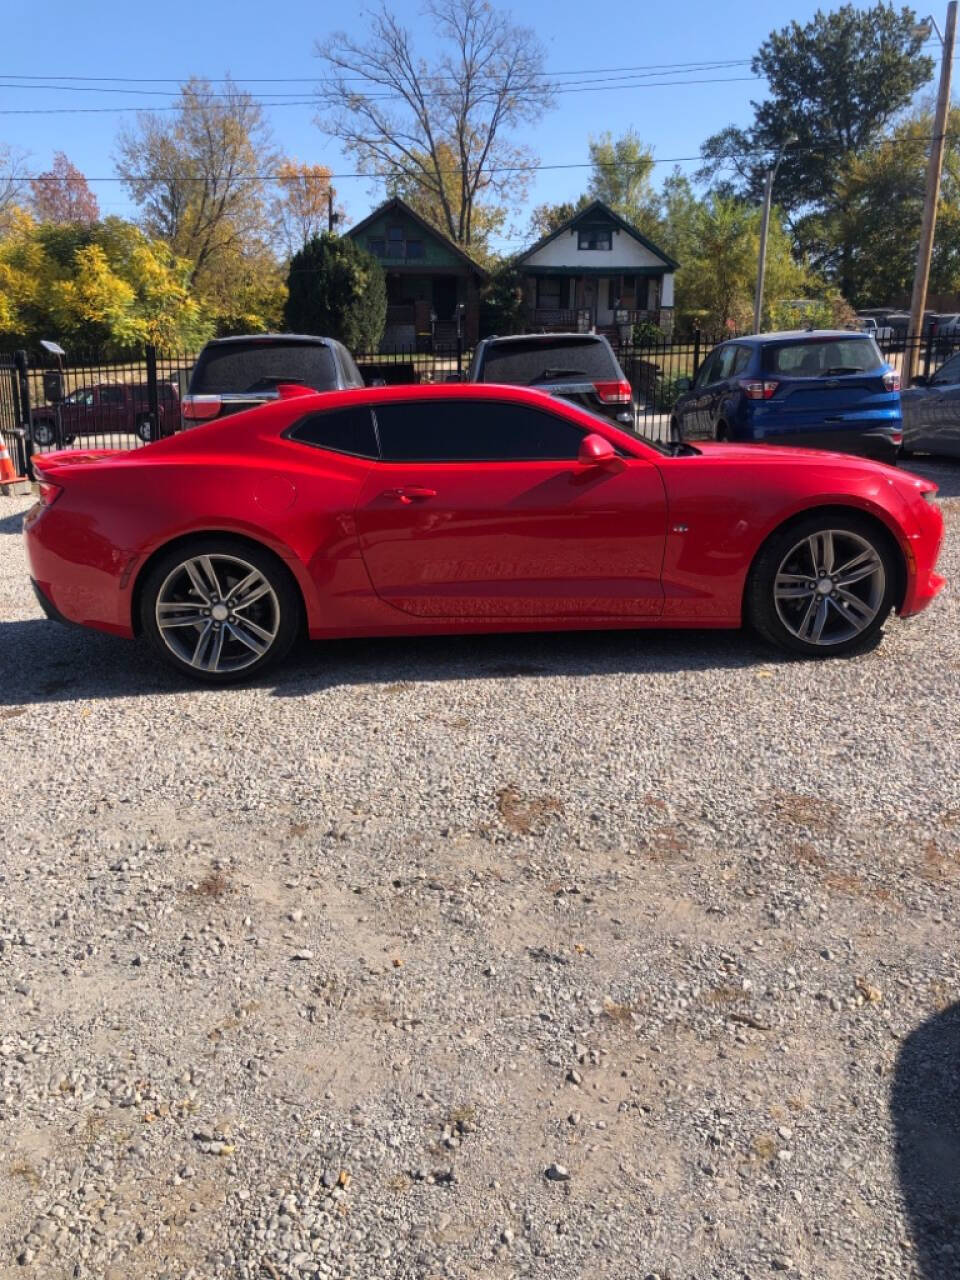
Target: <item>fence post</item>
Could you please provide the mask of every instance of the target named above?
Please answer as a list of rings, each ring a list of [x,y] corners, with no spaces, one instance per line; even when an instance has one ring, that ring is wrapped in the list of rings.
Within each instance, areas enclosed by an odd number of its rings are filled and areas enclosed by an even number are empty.
[[[934,327],[931,323],[928,327],[927,339],[924,356],[924,377],[929,379],[931,365],[933,358],[934,336]]]
[[[462,333],[458,328],[457,339],[457,370],[458,376],[462,376],[463,337]]]
[[[145,349],[148,403],[151,427],[150,436],[151,441],[161,438],[161,432],[159,416],[159,402],[157,368],[157,354],[155,345],[148,344]]]
[[[699,327],[695,327],[694,332],[693,370],[693,378],[695,378],[699,370],[700,362],[700,354],[701,332]]]
[[[28,374],[28,356],[26,350],[18,350],[14,356],[16,384],[18,393],[16,399],[19,415],[20,425],[23,431],[24,472],[29,478],[33,478],[32,460],[33,448],[33,435]]]

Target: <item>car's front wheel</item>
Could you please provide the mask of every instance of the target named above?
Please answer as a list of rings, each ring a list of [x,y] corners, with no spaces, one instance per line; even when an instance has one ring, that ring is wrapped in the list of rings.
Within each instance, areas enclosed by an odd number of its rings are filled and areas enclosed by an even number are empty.
[[[34,443],[43,447],[48,447],[56,442],[56,434],[55,423],[48,420],[43,419],[34,421],[32,428],[32,435]]]
[[[781,648],[810,657],[838,656],[867,647],[876,636],[894,605],[898,579],[896,553],[890,538],[872,522],[855,514],[830,513],[809,516],[775,533],[762,548],[753,567],[747,587],[746,608],[748,619],[761,636]]]
[[[160,656],[174,668],[206,683],[227,683],[249,678],[285,656],[296,639],[300,625],[301,605],[298,589],[288,570],[271,552],[238,539],[209,535],[185,542],[159,558],[150,569],[140,597],[140,619],[143,630]]]

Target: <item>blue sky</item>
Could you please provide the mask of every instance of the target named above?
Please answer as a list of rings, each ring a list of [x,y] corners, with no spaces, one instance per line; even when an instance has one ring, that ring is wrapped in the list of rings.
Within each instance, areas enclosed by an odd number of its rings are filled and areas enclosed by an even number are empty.
[[[345,5],[289,0],[275,9],[259,0],[212,3],[207,0],[173,0],[145,7],[122,0],[52,1],[39,10],[20,4],[6,18],[0,76],[5,87],[14,78],[41,76],[40,85],[55,84],[58,76],[129,77],[132,83],[111,86],[134,92],[115,93],[0,87],[0,111],[45,108],[161,104],[171,100],[146,90],[175,90],[175,84],[154,81],[200,75],[237,78],[304,77],[303,84],[247,85],[259,97],[280,91],[310,97],[310,81],[321,69],[313,51],[315,39],[341,27],[356,35],[364,28],[363,10]],[[536,28],[546,48],[546,66],[552,71],[597,70],[590,79],[603,86],[615,68],[748,59],[772,28],[810,19],[824,0],[796,0],[789,5],[761,0],[740,0],[732,10],[711,0],[601,6],[581,0],[518,0],[511,7],[515,20]],[[764,96],[764,84],[751,79],[748,63],[688,75],[689,79],[723,81],[563,94],[526,143],[536,149],[543,164],[586,162],[589,135],[635,127],[661,160],[697,154],[702,139],[727,123],[744,123],[751,118],[750,99]],[[114,139],[122,122],[133,116],[114,112],[99,114],[0,114],[0,141],[26,148],[36,169],[48,168],[54,150],[62,150],[91,178],[111,177]],[[308,105],[270,108],[269,114],[280,149],[305,161],[325,163],[340,173],[355,167],[313,123],[314,109]],[[586,181],[586,168],[537,173],[528,204],[513,220],[522,239],[530,204],[577,197]],[[369,179],[342,179],[336,183],[352,223],[364,216],[378,199]],[[429,57],[433,34],[420,14],[420,0],[393,0],[392,9],[417,35],[419,45]],[[117,182],[94,182],[103,214],[134,212]],[[673,167],[665,162],[655,170],[659,178]],[[665,81],[685,78],[664,70]],[[692,171],[697,163],[683,162],[682,169]],[[508,247],[521,247],[512,236]]]

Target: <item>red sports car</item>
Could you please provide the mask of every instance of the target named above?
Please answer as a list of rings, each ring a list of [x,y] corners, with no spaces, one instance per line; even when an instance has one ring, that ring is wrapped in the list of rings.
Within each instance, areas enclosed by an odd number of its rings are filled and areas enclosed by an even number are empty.
[[[533,390],[490,385],[364,388],[320,395],[287,385],[276,402],[131,452],[48,453],[38,462],[41,498],[25,519],[27,549],[35,590],[48,616],[125,636],[147,635],[158,655],[186,674],[217,683],[250,676],[286,654],[298,635],[324,637],[592,628],[685,627],[736,628],[745,622],[786,650],[821,658],[867,644],[893,608],[905,617],[925,608],[944,584],[934,569],[943,531],[933,483],[887,466],[843,455],[732,444],[657,445],[627,433],[580,407]]]

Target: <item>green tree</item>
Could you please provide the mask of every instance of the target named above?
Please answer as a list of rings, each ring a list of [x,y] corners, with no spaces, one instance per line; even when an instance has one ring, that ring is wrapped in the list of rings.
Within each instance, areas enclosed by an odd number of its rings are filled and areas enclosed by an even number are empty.
[[[527,326],[522,279],[512,260],[500,260],[490,266],[487,281],[481,294],[479,319],[481,335],[506,335],[523,332]]]
[[[136,204],[140,207],[143,227],[151,236],[165,240],[175,255],[191,264],[190,288],[228,330],[239,316],[252,329],[264,329],[276,318],[278,283],[282,278],[269,244],[275,229],[271,220],[270,177],[279,162],[262,105],[228,79],[217,91],[208,80],[195,77],[183,84],[172,114],[139,113],[135,127],[123,131],[118,138],[116,168]]]
[[[591,199],[599,199],[630,223],[646,233],[657,228],[657,202],[651,181],[654,165],[653,150],[645,144],[635,130],[630,128],[616,140],[609,131],[589,141],[589,154],[593,168],[588,187],[588,194]]]
[[[591,198],[584,194],[575,201],[560,202],[555,204],[545,203],[535,206],[531,213],[530,232],[532,237],[538,239],[555,231],[589,204]]]
[[[788,217],[801,249],[816,248],[819,267],[835,280],[846,297],[854,286],[853,263],[856,247],[845,219],[844,177],[851,162],[873,144],[933,72],[933,61],[923,53],[923,36],[917,33],[914,10],[881,3],[864,10],[847,3],[830,13],[819,11],[804,27],[795,21],[770,35],[752,60],[753,73],[766,78],[770,95],[754,106],[754,120],[748,128],[727,127],[707,140],[702,149],[705,163],[697,177],[712,180],[731,169],[734,177],[723,179],[722,190],[758,200],[771,155],[785,149],[774,195]]]
[[[384,274],[378,261],[350,238],[326,234],[313,238],[291,261],[288,278],[288,296],[284,311],[284,318],[289,331],[318,334],[339,339],[351,350],[372,351],[377,349],[385,326],[387,302]]]
[[[760,234],[760,210],[746,202],[714,194],[698,205],[695,218],[694,237],[688,257],[682,262],[676,283],[678,312],[697,319],[706,331],[718,334],[726,330],[743,332],[751,328]],[[793,258],[790,236],[778,211],[772,211],[767,248],[764,320],[765,328],[774,309],[785,300],[815,296],[823,292],[823,285]]]

